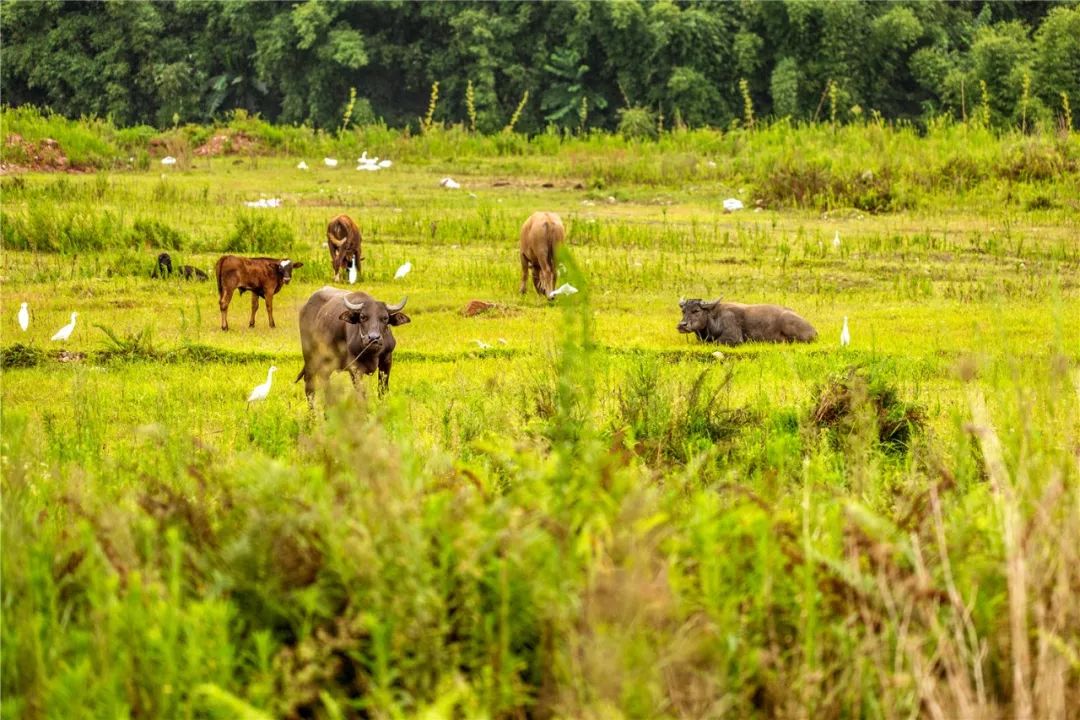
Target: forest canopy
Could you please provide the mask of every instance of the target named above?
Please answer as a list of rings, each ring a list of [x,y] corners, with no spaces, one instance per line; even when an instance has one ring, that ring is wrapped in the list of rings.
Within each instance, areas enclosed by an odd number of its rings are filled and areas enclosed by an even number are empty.
[[[76,2],[50,1],[0,4],[2,99],[8,105],[34,104],[68,117],[103,116],[120,125],[208,122],[239,108],[273,122],[329,128],[381,120],[392,127],[417,126],[425,114],[433,83],[439,82],[434,122],[460,123],[484,132],[500,130],[521,105],[518,131],[610,129],[645,116],[650,124],[727,127],[761,118],[854,120],[871,116],[919,122],[944,113],[959,118],[977,117],[997,127],[1072,122],[1067,103],[1080,99],[1080,6],[1073,2],[825,2],[814,0],[715,3],[635,0],[546,2],[210,2],[205,0]]]

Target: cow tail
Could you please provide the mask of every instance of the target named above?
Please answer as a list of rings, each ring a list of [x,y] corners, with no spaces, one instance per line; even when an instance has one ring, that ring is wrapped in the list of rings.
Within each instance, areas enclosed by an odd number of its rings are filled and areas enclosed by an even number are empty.
[[[306,371],[306,363],[302,368],[300,372],[294,381],[294,384],[304,378]]]
[[[215,272],[219,296],[219,299],[223,292],[222,275],[221,270],[222,264],[223,266],[224,256],[218,260],[215,266]]]

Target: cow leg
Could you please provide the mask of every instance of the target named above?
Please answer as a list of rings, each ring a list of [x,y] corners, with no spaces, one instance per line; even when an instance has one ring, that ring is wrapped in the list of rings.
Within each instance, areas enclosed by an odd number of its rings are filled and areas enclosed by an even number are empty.
[[[267,293],[265,299],[265,303],[267,312],[269,319],[269,328],[276,328],[273,315],[272,303],[273,295],[272,293]]]
[[[545,296],[555,289],[555,269],[546,263],[541,266],[540,276],[541,274],[541,285]]]
[[[520,289],[520,294],[526,294],[526,287],[529,274],[530,264],[523,252],[520,256],[522,275]]]
[[[249,327],[254,327],[256,314],[258,307],[258,302],[259,300],[258,295],[253,293],[252,298],[251,315],[249,323]]]
[[[230,288],[229,289],[225,289],[219,299],[219,308],[221,312],[221,329],[224,331],[228,331],[227,312],[234,290]]]

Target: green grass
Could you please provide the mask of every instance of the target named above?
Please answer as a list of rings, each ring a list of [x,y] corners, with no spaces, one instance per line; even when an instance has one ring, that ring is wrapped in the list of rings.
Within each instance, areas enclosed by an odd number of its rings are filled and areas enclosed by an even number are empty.
[[[1075,139],[1002,137],[949,125],[921,137],[905,129],[772,127],[757,133],[672,136],[641,146],[616,138],[478,138],[451,130],[411,139],[368,128],[346,142],[282,128],[273,155],[193,159],[182,168],[75,175],[22,174],[3,177],[2,317],[3,717],[777,717],[999,716],[1072,717],[1080,703],[1078,448],[1080,433],[1080,257]],[[331,276],[324,226],[339,211],[355,217],[364,233],[364,290],[390,303],[409,296],[388,395],[378,399],[372,378],[358,397],[336,376],[331,401],[309,414],[301,385],[297,310]],[[820,330],[814,345],[714,348],[676,333],[680,296],[788,304]],[[228,334],[219,331],[215,284],[150,278],[158,251],[208,271],[228,246],[305,262],[275,301],[276,330],[267,328],[264,308],[247,329],[248,297],[234,297]],[[518,293],[517,229],[538,208],[559,211],[568,227],[565,277],[583,291],[553,303]],[[739,192],[749,202],[785,166],[784,187],[819,166],[827,181],[804,203],[772,196],[764,210],[723,215],[719,202]],[[894,212],[871,213],[830,183],[863,172],[866,157],[893,173]],[[396,164],[380,174],[322,167],[321,155],[367,143]],[[279,367],[269,399],[249,408],[245,398],[273,363]],[[900,442],[880,443],[877,419],[911,418]],[[814,419],[820,399],[844,397],[840,421]],[[473,298],[499,303],[493,312],[467,319],[460,310]],[[48,341],[74,309],[81,315],[69,342]],[[30,332],[19,331],[14,314],[24,300],[32,312]],[[244,208],[260,196],[283,198],[279,209]],[[854,342],[844,350],[837,341],[846,315]],[[463,183],[459,192],[437,186],[446,174]],[[414,272],[395,282],[394,270],[408,259]],[[296,171],[298,147],[313,169]]]

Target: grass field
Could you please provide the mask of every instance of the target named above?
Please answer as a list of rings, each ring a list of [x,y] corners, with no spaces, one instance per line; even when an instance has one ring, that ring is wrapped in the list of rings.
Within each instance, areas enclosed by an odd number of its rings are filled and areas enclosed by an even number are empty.
[[[1062,141],[1049,172],[1007,177],[973,171],[979,182],[951,189],[917,182],[919,139],[889,135],[879,143],[869,127],[866,141],[900,177],[896,211],[877,214],[838,202],[775,203],[750,171],[731,170],[748,152],[737,144],[657,150],[570,143],[520,155],[484,156],[468,143],[423,154],[403,139],[379,150],[396,161],[392,169],[368,174],[300,157],[188,158],[181,167],[75,174],[24,173],[2,179],[3,657],[3,717],[1001,717],[1079,717],[1080,660],[1080,215],[1076,139]],[[303,397],[297,311],[311,293],[331,281],[325,223],[341,211],[361,225],[365,260],[360,288],[389,303],[408,297],[388,396],[377,398],[373,377],[359,397],[337,376],[332,399],[311,414]],[[781,303],[801,312],[821,333],[813,345],[714,347],[676,333],[680,296]],[[275,301],[275,330],[262,309],[249,330],[247,297],[234,296],[228,333],[219,330],[215,284],[149,277],[159,251],[209,272],[226,249],[304,262]],[[559,211],[569,231],[562,276],[583,291],[553,302],[518,292],[517,229],[535,209]],[[988,166],[1016,149],[981,133],[955,154]],[[856,172],[858,151],[807,127],[806,141]],[[268,400],[248,407],[245,397],[274,363],[279,369]],[[74,310],[80,317],[70,341],[49,342]],[[460,312],[474,298],[498,304],[475,318]],[[741,196],[749,209],[724,215],[721,200]],[[32,311],[26,334],[14,317],[21,301]],[[281,208],[244,208],[259,197],[282,199]],[[850,319],[852,346],[838,346],[843,317]],[[459,191],[438,186],[446,174],[463,184]],[[406,260],[414,271],[401,281],[392,274]]]

